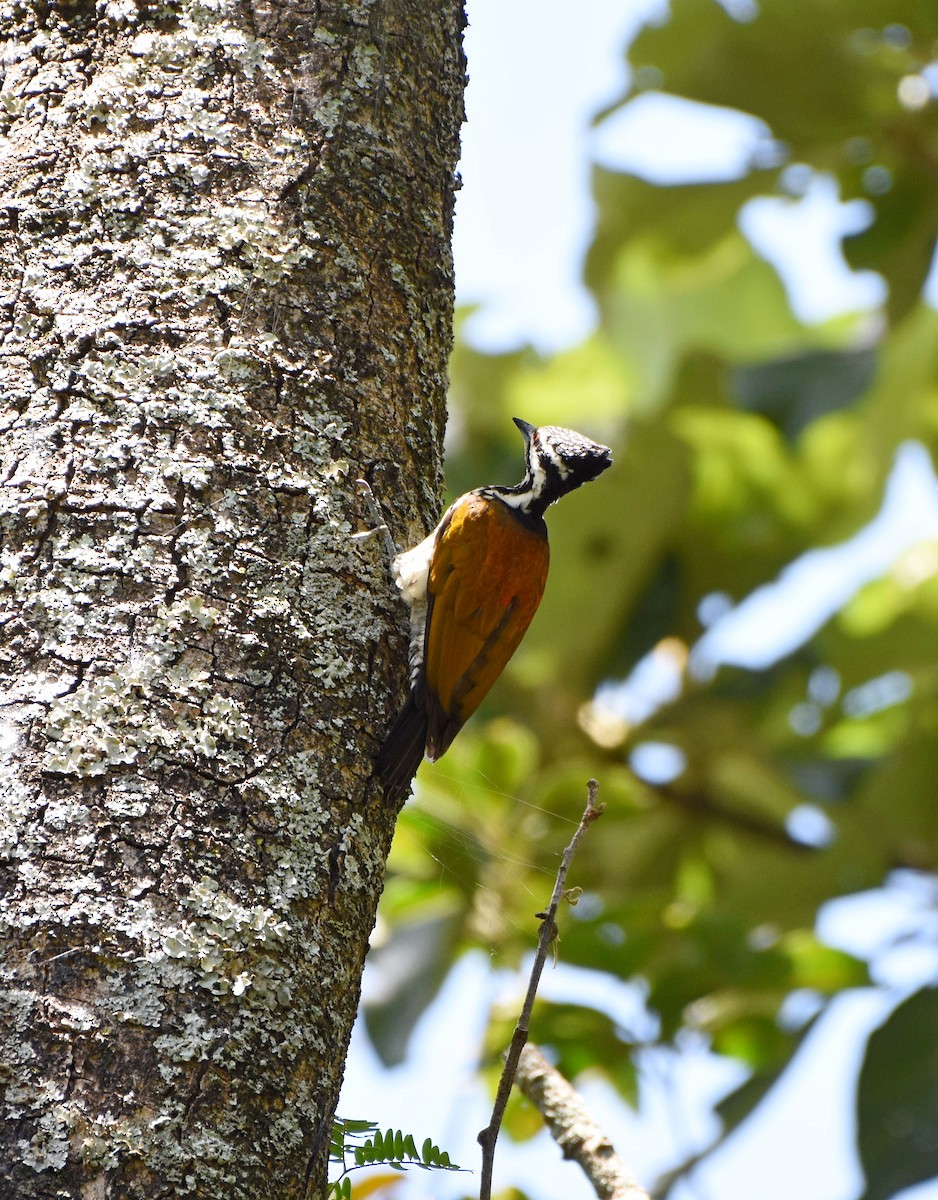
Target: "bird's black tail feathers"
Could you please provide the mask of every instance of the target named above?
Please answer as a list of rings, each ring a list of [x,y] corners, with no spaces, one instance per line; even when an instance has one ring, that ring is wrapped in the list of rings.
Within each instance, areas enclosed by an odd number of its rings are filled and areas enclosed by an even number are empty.
[[[388,800],[397,803],[405,797],[424,755],[427,735],[428,719],[424,705],[419,702],[416,689],[412,689],[406,701],[391,726],[376,760],[376,769],[384,784]]]

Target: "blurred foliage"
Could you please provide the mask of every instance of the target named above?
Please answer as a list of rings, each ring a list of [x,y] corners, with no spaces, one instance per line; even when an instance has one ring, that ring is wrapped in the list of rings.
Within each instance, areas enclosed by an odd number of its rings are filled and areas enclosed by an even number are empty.
[[[938,316],[922,299],[938,228],[938,7],[930,0],[764,0],[750,6],[672,0],[670,20],[641,32],[629,50],[633,87],[605,118],[645,89],[746,111],[766,124],[765,144],[742,179],[662,187],[628,174],[596,169],[597,230],[585,270],[601,314],[598,331],[580,346],[545,359],[528,350],[485,356],[459,338],[452,360],[453,424],[448,479],[452,491],[519,478],[520,443],[509,418],[573,425],[615,446],[616,468],[551,511],[552,572],[546,597],[525,642],[488,701],[440,764],[422,769],[416,800],[402,814],[378,933],[389,985],[369,1024],[385,1058],[400,1059],[410,1030],[461,951],[482,945],[498,964],[518,965],[532,947],[560,854],[583,807],[587,777],[598,777],[607,814],[584,841],[570,877],[586,894],[561,920],[560,959],[642,987],[648,1027],[641,1034],[619,1027],[603,1007],[539,1002],[532,1032],[570,1076],[599,1072],[633,1105],[639,1096],[641,1053],[650,1043],[674,1044],[688,1028],[748,1068],[747,1081],[718,1106],[727,1134],[748,1116],[782,1075],[832,997],[868,982],[867,965],[821,943],[813,933],[817,909],[831,899],[884,885],[898,868],[929,874],[938,868],[938,545],[913,546],[794,652],[773,654],[778,630],[764,628],[765,668],[706,667],[695,653],[707,611],[741,601],[810,550],[844,542],[875,515],[899,445],[915,438],[932,454],[938,437]],[[858,1149],[872,1200],[938,1174],[938,1007],[932,987],[903,1002],[870,1039],[858,1088]],[[795,317],[780,279],[739,233],[739,208],[756,195],[798,200],[817,172],[834,176],[842,198],[866,201],[871,223],[843,244],[849,264],[878,271],[889,287],[887,307],[807,327]],[[674,697],[629,720],[593,698],[598,684],[623,680],[652,653],[672,669]],[[666,783],[638,776],[632,751],[651,743],[678,749],[683,769]],[[494,1013],[488,1052],[495,1059],[508,1040],[508,1014]],[[792,1020],[790,999],[808,997],[810,1018]],[[524,1137],[530,1117],[518,1110],[508,1124]]]
[[[862,1200],[887,1200],[897,1192],[935,1174],[938,1107],[938,988],[923,988],[900,1005],[885,1024],[871,1035],[858,1087],[859,1150],[868,1185]]]

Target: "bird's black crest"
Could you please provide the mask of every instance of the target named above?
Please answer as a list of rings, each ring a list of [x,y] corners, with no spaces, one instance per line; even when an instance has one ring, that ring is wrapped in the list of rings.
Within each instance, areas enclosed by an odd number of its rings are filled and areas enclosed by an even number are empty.
[[[533,495],[532,511],[542,511],[562,496],[595,478],[612,465],[611,449],[565,427],[551,426],[535,427],[515,417],[515,422],[525,438],[528,474],[524,485]]]

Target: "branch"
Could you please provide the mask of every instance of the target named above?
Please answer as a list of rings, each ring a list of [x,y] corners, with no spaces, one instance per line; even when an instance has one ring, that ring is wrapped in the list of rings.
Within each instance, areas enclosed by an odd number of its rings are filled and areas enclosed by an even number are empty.
[[[542,1115],[554,1139],[560,1147],[564,1157],[576,1161],[588,1178],[599,1200],[649,1200],[649,1193],[635,1181],[606,1136],[593,1120],[582,1099],[571,1085],[544,1057],[537,1047],[530,1043],[522,1050],[516,1082],[526,1096]]]
[[[603,807],[596,804],[599,783],[592,779],[588,781],[587,804],[573,837],[563,854],[548,909],[537,915],[541,922],[538,944],[524,1002],[509,1047],[497,1092],[491,1120],[488,1126],[479,1133],[477,1139],[482,1148],[482,1179],[479,1200],[491,1200],[492,1177],[495,1146],[522,1050],[527,1040],[531,1013],[541,975],[546,961],[549,948],[557,934],[555,919],[558,906],[563,895],[566,876],[579,842],[586,829],[603,813]]]
[[[717,803],[702,787],[689,791],[658,784],[654,789],[656,794],[686,811],[696,815],[704,815],[735,829],[798,853],[817,853],[817,847],[796,840],[788,834],[784,827],[767,820],[754,813],[733,809]]]

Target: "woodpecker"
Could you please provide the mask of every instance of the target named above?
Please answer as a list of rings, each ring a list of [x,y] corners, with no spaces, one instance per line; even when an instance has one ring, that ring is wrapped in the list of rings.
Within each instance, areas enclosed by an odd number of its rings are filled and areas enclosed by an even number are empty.
[[[375,764],[389,795],[400,795],[409,785],[424,754],[432,761],[438,760],[487,693],[519,645],[540,602],[547,578],[549,555],[545,510],[562,496],[598,476],[612,464],[610,449],[564,427],[534,426],[518,418],[513,419],[525,441],[525,476],[518,486],[482,486],[459,497],[444,514],[436,528],[418,546],[397,555],[391,563],[395,582],[410,607],[410,694],[388,732]]]

